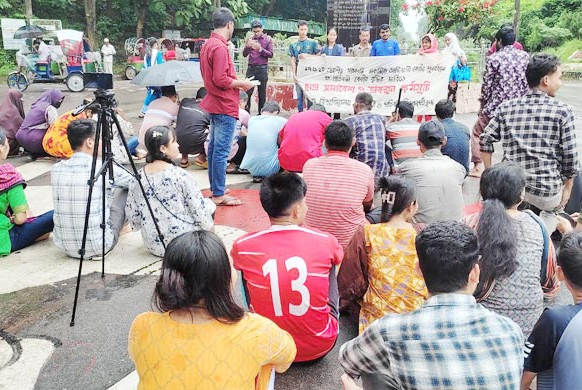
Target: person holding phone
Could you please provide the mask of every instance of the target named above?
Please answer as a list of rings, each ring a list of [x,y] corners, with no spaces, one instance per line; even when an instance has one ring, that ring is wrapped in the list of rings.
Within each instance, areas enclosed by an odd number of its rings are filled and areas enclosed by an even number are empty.
[[[251,22],[252,37],[246,40],[242,55],[249,58],[248,66],[246,74],[246,77],[261,82],[258,86],[259,101],[258,106],[258,113],[260,114],[265,103],[266,99],[266,92],[268,77],[268,59],[273,57],[273,42],[272,38],[263,32],[263,27],[260,20],[256,19]],[[246,111],[250,113],[252,95],[254,91],[254,87],[246,91],[248,98],[245,108]]]

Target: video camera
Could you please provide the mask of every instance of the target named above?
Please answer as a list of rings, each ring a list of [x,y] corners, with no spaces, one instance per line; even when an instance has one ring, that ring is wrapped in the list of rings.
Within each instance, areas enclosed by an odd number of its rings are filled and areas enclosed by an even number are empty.
[[[94,100],[86,104],[77,107],[73,112],[73,116],[76,116],[88,109],[94,112],[98,112],[103,109],[110,108],[115,108],[117,105],[117,101],[112,90],[113,88],[113,75],[109,73],[83,73],[83,79],[85,88],[92,89],[96,89],[94,92],[95,98]]]

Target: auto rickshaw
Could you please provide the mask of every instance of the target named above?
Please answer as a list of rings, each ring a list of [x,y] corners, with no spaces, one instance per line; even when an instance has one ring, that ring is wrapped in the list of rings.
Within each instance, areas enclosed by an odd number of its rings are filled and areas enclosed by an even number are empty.
[[[9,73],[7,80],[8,87],[25,91],[32,82],[64,82],[69,90],[73,92],[80,92],[84,90],[83,75],[86,66],[93,68],[88,70],[99,70],[100,54],[91,52],[88,41],[84,40],[83,32],[74,30],[59,30],[49,35],[31,40],[26,39],[26,44],[17,53],[17,59],[19,70]],[[39,55],[38,50],[42,50],[42,59]],[[45,46],[41,49],[41,41]]]
[[[126,79],[131,80],[140,72],[143,66],[144,59],[146,51],[146,40],[143,38],[132,37],[127,39],[124,46],[127,57],[125,72],[124,71]]]
[[[202,46],[207,39],[201,38],[186,38],[180,42],[179,46],[182,50],[186,52],[187,60],[199,62],[200,60],[200,53]]]

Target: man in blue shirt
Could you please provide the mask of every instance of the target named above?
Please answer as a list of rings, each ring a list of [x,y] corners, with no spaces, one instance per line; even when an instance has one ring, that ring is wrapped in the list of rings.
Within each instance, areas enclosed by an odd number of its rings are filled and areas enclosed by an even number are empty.
[[[463,166],[468,174],[469,170],[469,159],[470,137],[469,128],[463,124],[454,120],[453,117],[456,108],[454,103],[450,100],[444,99],[436,103],[435,112],[438,119],[444,126],[447,141],[442,150],[443,155],[448,156]]]
[[[295,42],[290,44],[288,53],[291,58],[291,67],[294,80],[296,82],[297,67],[299,60],[309,56],[317,55],[319,52],[319,48],[317,42],[307,37],[308,29],[307,22],[301,19],[298,23],[298,35],[299,39]],[[298,112],[302,112],[304,107],[304,93],[300,86],[296,83],[297,103]],[[307,98],[307,107],[311,107],[311,102]]]
[[[370,52],[370,56],[391,56],[400,54],[400,49],[397,41],[390,38],[390,28],[388,24],[382,24],[379,28],[379,34],[381,39],[376,40],[373,44]]]

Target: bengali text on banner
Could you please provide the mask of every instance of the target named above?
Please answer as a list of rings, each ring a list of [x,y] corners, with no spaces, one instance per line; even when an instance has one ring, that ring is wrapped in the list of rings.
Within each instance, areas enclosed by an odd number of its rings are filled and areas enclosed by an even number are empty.
[[[410,55],[379,57],[337,57],[325,56],[304,58],[299,61],[297,73],[297,81],[311,102],[323,104],[329,112],[353,113],[353,105],[356,95],[360,92],[369,92],[374,98],[374,113],[390,116],[395,109],[400,88],[402,88],[401,100],[411,101],[415,108],[415,114],[433,115],[435,103],[447,97],[449,77],[452,66],[457,59],[449,54],[440,53],[427,55]]]

